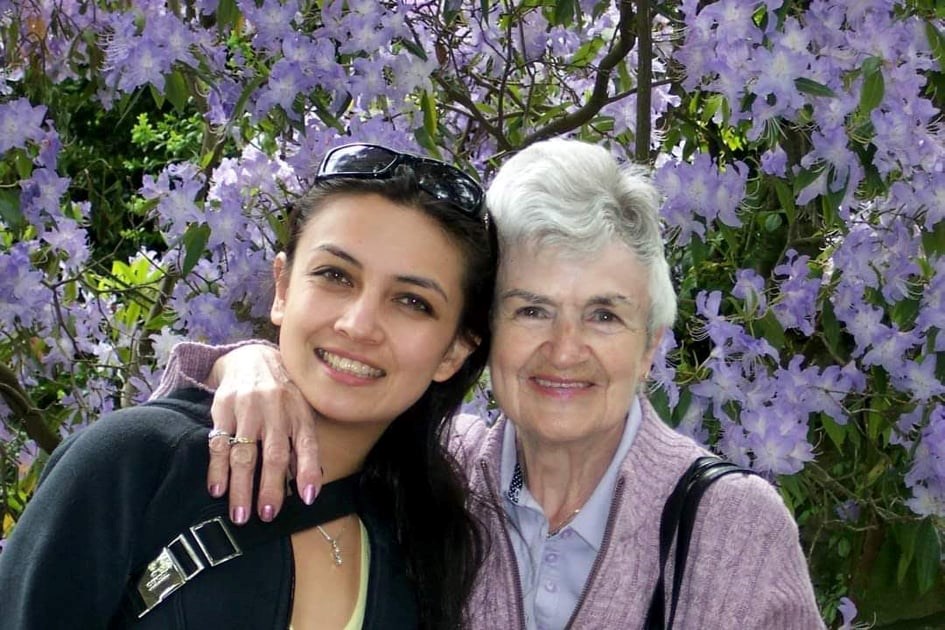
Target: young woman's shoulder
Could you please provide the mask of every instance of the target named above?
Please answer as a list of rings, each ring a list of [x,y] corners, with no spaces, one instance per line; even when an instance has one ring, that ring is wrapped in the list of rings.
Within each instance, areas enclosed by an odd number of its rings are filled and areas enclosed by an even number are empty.
[[[172,456],[182,448],[186,450],[191,444],[206,448],[206,436],[210,426],[209,414],[210,394],[196,390],[184,390],[144,404],[111,412],[70,436],[54,452],[46,469],[53,469],[61,459],[86,461],[93,466],[98,461],[111,467],[123,461],[140,466],[146,463],[157,464],[159,459]]]

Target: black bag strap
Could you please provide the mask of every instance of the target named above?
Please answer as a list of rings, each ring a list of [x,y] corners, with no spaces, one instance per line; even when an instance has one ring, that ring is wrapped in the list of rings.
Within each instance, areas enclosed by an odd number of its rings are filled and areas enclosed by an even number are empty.
[[[129,585],[127,603],[133,617],[140,618],[153,609],[198,574],[242,555],[247,549],[333,520],[357,511],[361,475],[357,473],[327,484],[322,489],[315,504],[307,507],[295,493],[287,498],[278,517],[270,523],[254,520],[240,526],[235,526],[227,521],[225,504],[217,502],[201,512],[198,520],[172,538],[151,561],[134,573]]]
[[[707,456],[696,459],[679,480],[663,508],[660,525],[660,548],[659,552],[660,572],[652,597],[645,624],[646,630],[671,630],[675,615],[686,564],[692,531],[701,498],[710,485],[723,476],[734,473],[754,474],[751,470],[736,465],[714,456]],[[665,579],[666,565],[674,537],[676,541],[676,548],[669,616],[667,621],[665,611]]]

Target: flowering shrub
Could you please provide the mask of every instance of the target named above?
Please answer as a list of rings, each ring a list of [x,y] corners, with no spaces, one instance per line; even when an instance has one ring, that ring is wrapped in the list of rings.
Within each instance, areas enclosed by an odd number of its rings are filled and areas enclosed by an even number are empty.
[[[325,149],[350,139],[427,152],[489,176],[509,152],[541,139],[563,134],[606,144],[629,159],[650,163],[664,199],[668,249],[680,297],[680,319],[660,350],[651,397],[669,423],[735,461],[753,467],[774,481],[799,522],[825,619],[849,627],[854,615],[879,622],[944,614],[941,540],[945,515],[945,260],[945,144],[942,127],[944,41],[941,4],[927,0],[732,0],[675,2],[406,0],[146,0],[137,3],[21,0],[0,3],[0,401],[2,531],[8,534],[32,492],[46,454],[63,438],[109,410],[147,397],[172,345],[183,337],[221,343],[253,335],[268,308],[269,263],[284,233],[280,210],[307,182]],[[469,404],[487,408],[483,395]]]

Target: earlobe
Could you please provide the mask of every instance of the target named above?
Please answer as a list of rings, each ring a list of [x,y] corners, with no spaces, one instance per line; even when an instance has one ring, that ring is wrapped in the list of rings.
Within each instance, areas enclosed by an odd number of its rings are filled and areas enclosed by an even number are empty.
[[[645,351],[643,359],[643,369],[642,380],[646,380],[649,376],[653,359],[660,346],[666,328],[661,328],[651,335],[649,342],[649,346]]]
[[[458,335],[454,340],[445,354],[433,377],[433,381],[438,382],[444,382],[456,374],[469,356],[478,346],[478,341],[473,341],[462,335]]]
[[[284,252],[280,252],[273,262],[273,280],[275,284],[275,291],[273,301],[270,312],[270,318],[272,323],[277,326],[281,326],[284,318],[285,304],[286,295],[289,281],[286,256]]]

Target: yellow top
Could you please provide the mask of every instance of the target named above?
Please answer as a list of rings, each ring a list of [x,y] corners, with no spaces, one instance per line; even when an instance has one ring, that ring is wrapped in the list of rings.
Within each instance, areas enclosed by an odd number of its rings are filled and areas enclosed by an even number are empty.
[[[343,630],[357,630],[361,628],[364,619],[369,571],[370,557],[370,545],[367,532],[363,522],[359,519],[359,524],[361,536],[361,551],[360,582],[357,600],[351,617]]]

